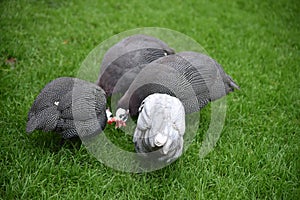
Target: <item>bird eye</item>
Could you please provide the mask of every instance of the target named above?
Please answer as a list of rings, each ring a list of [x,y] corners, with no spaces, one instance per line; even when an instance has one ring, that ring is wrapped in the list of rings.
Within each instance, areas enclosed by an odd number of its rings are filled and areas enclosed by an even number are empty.
[[[122,121],[127,121],[128,117],[128,115],[126,114],[120,114],[119,116]]]

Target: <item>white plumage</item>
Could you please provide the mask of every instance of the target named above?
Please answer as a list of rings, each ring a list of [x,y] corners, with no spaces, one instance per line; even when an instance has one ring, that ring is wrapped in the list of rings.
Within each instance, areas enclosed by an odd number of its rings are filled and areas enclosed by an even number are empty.
[[[183,147],[183,137],[185,130],[185,113],[184,108],[180,100],[167,94],[162,94],[156,93],[145,98],[141,105],[139,109],[140,113],[138,118],[137,125],[136,129],[135,129],[133,141],[134,141],[137,152],[147,156],[147,153],[155,151],[158,151],[159,155],[158,160],[163,161],[170,162],[177,159],[182,153]]]

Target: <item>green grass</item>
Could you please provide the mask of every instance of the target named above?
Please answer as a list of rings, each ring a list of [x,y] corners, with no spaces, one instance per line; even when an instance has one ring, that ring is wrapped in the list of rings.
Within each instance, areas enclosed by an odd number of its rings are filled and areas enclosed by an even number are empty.
[[[300,2],[295,0],[262,1],[258,0],[250,1],[235,0],[231,1],[216,0],[212,1],[132,1],[132,3],[107,1],[89,1],[85,3],[75,1],[0,1],[0,70],[1,106],[0,129],[1,133],[0,152],[0,197],[4,199],[157,199],[298,199],[300,195],[300,162],[299,158],[300,130],[300,97],[299,67],[300,63]],[[60,138],[53,133],[36,132],[30,136],[25,133],[27,113],[35,97],[47,82],[62,76],[75,76],[83,60],[92,49],[101,42],[117,33],[138,27],[151,27],[149,26],[165,27],[181,32],[193,38],[201,44],[212,57],[216,59],[241,87],[241,91],[230,94],[227,98],[227,117],[221,136],[214,150],[202,160],[198,156],[203,134],[209,123],[209,107],[203,111],[202,127],[190,147],[180,159],[171,165],[155,172],[142,174],[133,174],[116,171],[102,164],[89,154],[79,141],[67,142],[63,147],[59,146]],[[6,63],[7,58],[17,58],[17,63],[13,66]]]

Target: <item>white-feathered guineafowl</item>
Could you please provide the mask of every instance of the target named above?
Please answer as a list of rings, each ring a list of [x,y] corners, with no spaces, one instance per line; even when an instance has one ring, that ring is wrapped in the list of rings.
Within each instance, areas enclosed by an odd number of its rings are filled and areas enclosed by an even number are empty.
[[[145,98],[141,105],[139,109],[139,115],[136,128],[134,134],[133,142],[135,143],[136,152],[140,153],[147,157],[147,153],[153,152],[157,151],[156,158],[154,158],[154,161],[158,159],[160,161],[170,162],[178,158],[182,154],[183,146],[183,138],[185,131],[185,111],[181,101],[177,98],[166,94],[156,93]]]

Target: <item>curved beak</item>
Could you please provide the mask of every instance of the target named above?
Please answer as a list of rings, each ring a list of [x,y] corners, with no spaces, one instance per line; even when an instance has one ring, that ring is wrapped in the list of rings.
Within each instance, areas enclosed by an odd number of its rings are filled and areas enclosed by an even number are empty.
[[[126,127],[126,122],[125,121],[116,119],[115,122],[116,122],[116,126],[115,127],[117,128]]]

